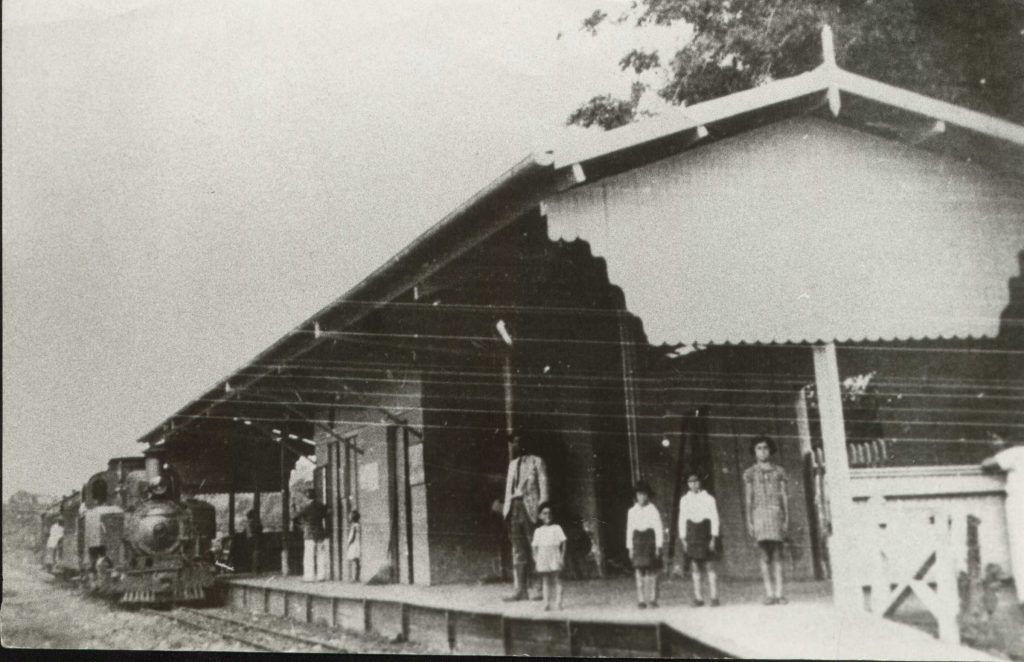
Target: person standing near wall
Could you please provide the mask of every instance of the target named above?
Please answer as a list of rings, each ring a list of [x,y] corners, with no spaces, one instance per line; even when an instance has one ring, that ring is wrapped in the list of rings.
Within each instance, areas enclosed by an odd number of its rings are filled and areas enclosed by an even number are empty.
[[[303,571],[303,581],[325,581],[327,569],[325,545],[326,541],[325,522],[327,511],[325,506],[317,500],[315,490],[311,488],[306,491],[306,495],[310,502],[293,518],[302,527],[304,540]]]
[[[748,533],[756,542],[760,551],[760,568],[766,592],[765,604],[770,605],[784,604],[788,602],[783,593],[782,553],[783,543],[787,536],[789,521],[788,494],[787,488],[788,480],[786,473],[781,467],[770,461],[776,450],[775,441],[764,435],[753,438],[750,448],[755,457],[755,464],[748,468],[743,475]]]
[[[259,512],[254,509],[250,509],[246,515],[246,532],[247,544],[250,560],[250,572],[258,572],[261,570],[261,543],[263,528]]]
[[[50,568],[57,568],[59,560],[60,543],[64,533],[64,529],[59,519],[55,519],[49,529],[46,545],[46,555],[45,564]]]
[[[1001,471],[1006,473],[1005,486],[1006,495],[1005,506],[1011,561],[1011,568],[1019,604],[1024,610],[1024,445],[1018,445],[1003,450],[982,462],[982,469],[986,471]]]
[[[529,599],[528,588],[532,558],[532,538],[538,519],[538,505],[549,500],[548,479],[546,465],[540,457],[523,452],[519,435],[511,435],[509,442],[510,462],[508,466],[503,514],[509,525],[514,573],[514,593],[504,599],[508,601],[516,601]],[[533,599],[542,599],[538,593]]]
[[[693,583],[694,607],[703,606],[704,602],[701,587],[701,576],[702,570],[707,574],[709,589],[710,606],[714,607],[719,605],[715,564],[718,550],[719,528],[719,517],[715,498],[703,490],[700,475],[691,472],[687,481],[689,490],[681,499],[679,504],[678,527],[685,557],[690,563]]]
[[[346,559],[349,564],[351,581],[356,582],[360,582],[361,548],[361,529],[360,522],[361,516],[358,510],[353,510],[350,515],[350,519],[349,532],[346,549]]]
[[[641,480],[634,486],[635,503],[627,513],[626,544],[635,573],[638,604],[638,608],[658,607],[658,574],[661,568],[661,560],[664,536],[662,522],[659,511],[650,499],[654,497],[654,493],[647,481]]]
[[[561,572],[564,566],[567,539],[561,526],[553,522],[552,508],[549,503],[543,502],[538,506],[540,525],[535,529],[532,544],[532,549],[537,574],[541,576],[545,604],[544,611],[550,611],[556,608],[561,610],[563,606],[563,586],[561,578]]]

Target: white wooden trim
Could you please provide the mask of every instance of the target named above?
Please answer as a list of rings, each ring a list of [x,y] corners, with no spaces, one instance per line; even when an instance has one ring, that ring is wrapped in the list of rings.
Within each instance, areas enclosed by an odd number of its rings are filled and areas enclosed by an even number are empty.
[[[832,520],[832,534],[829,544],[830,558],[832,567],[833,599],[837,608],[847,611],[858,609],[862,606],[859,584],[854,575],[851,555],[856,553],[852,532],[852,500],[850,496],[850,472],[848,461],[840,384],[835,344],[830,342],[812,347],[826,474],[826,482]]]
[[[658,119],[627,125],[608,132],[586,131],[575,131],[568,133],[564,144],[554,151],[554,167],[558,169],[677,133],[694,129],[702,139],[700,128],[712,123],[743,113],[801,97],[816,92],[826,92],[828,85],[827,71],[821,66],[809,72],[683,108],[666,119]],[[578,136],[577,140],[571,140],[570,135]]]
[[[843,91],[877,101],[884,104],[923,115],[1013,143],[1024,147],[1024,127],[1016,124],[877,81],[837,68],[833,73],[839,86]]]
[[[985,473],[977,465],[954,465],[949,466],[900,467],[855,469],[850,471],[852,499],[864,499],[880,494],[887,498],[902,498],[949,495],[968,496],[1005,495],[1005,488],[1001,477]]]

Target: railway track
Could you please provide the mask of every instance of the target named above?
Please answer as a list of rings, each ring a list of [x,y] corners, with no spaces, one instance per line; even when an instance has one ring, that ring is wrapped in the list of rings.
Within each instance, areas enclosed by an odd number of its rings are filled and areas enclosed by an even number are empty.
[[[143,610],[147,613],[175,621],[193,629],[208,632],[228,641],[239,643],[257,650],[269,652],[350,652],[329,642],[278,630],[212,613],[187,607],[178,607],[168,611],[161,611],[148,608]]]

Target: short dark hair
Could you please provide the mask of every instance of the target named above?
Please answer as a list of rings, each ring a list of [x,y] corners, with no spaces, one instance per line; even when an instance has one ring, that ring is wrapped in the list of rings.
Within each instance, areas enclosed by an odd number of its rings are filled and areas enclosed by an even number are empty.
[[[550,501],[544,501],[539,504],[537,508],[537,512],[538,514],[544,510],[544,509],[548,509],[554,512],[553,506]]]
[[[316,492],[315,488],[307,488],[305,491],[306,496],[309,498],[315,498],[316,494]]]
[[[655,494],[649,483],[645,480],[641,479],[634,486],[634,494],[638,493],[642,493],[646,494],[649,498],[653,498]]]
[[[361,518],[361,516],[358,510],[355,509],[350,512],[350,521],[354,523],[359,522]]]
[[[776,455],[777,448],[776,444],[772,438],[762,434],[754,437],[751,441],[750,446],[750,451],[752,455],[755,454],[756,446],[761,443],[766,443],[772,456]]]

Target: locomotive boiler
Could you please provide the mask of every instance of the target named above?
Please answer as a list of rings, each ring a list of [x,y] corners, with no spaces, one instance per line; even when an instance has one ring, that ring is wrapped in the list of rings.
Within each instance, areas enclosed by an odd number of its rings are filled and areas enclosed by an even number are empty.
[[[65,533],[61,545],[61,568],[65,573],[74,565],[81,585],[88,591],[117,599],[124,603],[149,604],[174,603],[203,600],[214,582],[212,544],[216,531],[214,506],[199,500],[181,498],[180,480],[173,468],[161,461],[160,452],[151,450],[143,457],[123,457],[110,460],[107,469],[92,476],[77,497],[62,504]],[[78,501],[78,513],[69,512]]]

